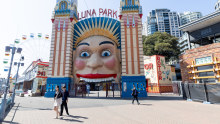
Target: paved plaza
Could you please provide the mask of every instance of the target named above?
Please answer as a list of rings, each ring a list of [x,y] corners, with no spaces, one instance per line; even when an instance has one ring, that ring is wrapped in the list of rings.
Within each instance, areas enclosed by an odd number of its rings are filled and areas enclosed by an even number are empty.
[[[64,116],[59,119],[55,119],[55,112],[52,110],[53,106],[53,98],[35,97],[16,97],[16,104],[10,111],[5,119],[4,124],[10,123],[15,124],[57,124],[74,123],[97,124],[220,124],[219,114],[220,116],[220,105],[207,104],[203,104],[199,102],[188,102],[181,99],[182,97],[165,95],[161,96],[157,96],[153,95],[144,100],[140,100],[141,105],[132,105],[131,100],[117,99],[109,99],[101,98],[97,99],[91,98],[70,98],[68,103],[71,116],[66,116],[66,113],[64,111]]]

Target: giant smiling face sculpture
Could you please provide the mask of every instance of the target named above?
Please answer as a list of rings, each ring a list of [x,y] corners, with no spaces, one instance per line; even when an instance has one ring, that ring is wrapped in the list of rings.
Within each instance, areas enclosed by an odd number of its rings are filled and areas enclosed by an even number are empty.
[[[114,80],[118,83],[121,75],[120,54],[120,22],[116,20],[109,18],[101,17],[92,18],[86,19],[76,23],[74,26],[74,40],[73,49],[74,47],[73,56],[73,73],[76,83],[82,80],[88,82],[99,82],[110,81]]]
[[[88,38],[81,41],[77,46],[76,50],[74,54],[74,73],[75,77],[88,82],[99,82],[113,80],[113,79],[118,82],[118,78],[116,77],[120,77],[121,70],[120,67],[120,51],[117,47],[116,43],[110,39],[106,37],[102,36],[92,36]]]

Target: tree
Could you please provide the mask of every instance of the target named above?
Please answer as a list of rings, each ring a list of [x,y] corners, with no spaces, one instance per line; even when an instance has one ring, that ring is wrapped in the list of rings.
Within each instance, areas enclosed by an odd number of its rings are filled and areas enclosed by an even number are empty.
[[[172,60],[178,60],[180,53],[180,49],[178,45],[178,38],[175,37],[165,32],[161,33],[162,32],[156,32],[152,35],[148,36],[143,36],[143,41],[144,55],[149,56],[156,55],[160,55],[165,56],[167,61]]]

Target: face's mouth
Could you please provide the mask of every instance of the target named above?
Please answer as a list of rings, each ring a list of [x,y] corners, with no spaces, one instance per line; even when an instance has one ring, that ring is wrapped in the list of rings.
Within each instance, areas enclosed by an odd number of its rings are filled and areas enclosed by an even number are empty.
[[[116,78],[117,76],[117,74],[76,74],[78,78],[82,78],[80,77],[84,78],[93,79],[106,78],[110,78],[111,77]]]
[[[113,79],[117,77],[117,74],[76,74],[76,76],[82,80],[83,80],[87,82],[97,82],[110,81],[115,80]]]

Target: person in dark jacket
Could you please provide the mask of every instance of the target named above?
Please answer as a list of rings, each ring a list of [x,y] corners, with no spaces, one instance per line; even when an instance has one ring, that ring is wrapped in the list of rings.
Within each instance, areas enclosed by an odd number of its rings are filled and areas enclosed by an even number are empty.
[[[54,97],[54,111],[56,111],[56,118],[57,120],[60,113],[59,110],[58,111],[60,104],[61,106],[62,98],[62,94],[59,88],[59,86],[56,86],[56,91]]]
[[[139,106],[139,104],[140,104],[138,100],[138,93],[139,93],[134,85],[134,88],[132,92],[133,99],[132,104],[134,104],[134,100],[136,99],[136,100]]]
[[[65,107],[66,113],[68,115],[69,115],[67,103],[68,103],[68,99],[69,95],[68,91],[66,90],[66,86],[64,86],[63,89],[63,93],[61,94],[63,94],[61,107],[61,111],[60,116],[64,115],[63,114],[63,107]]]

